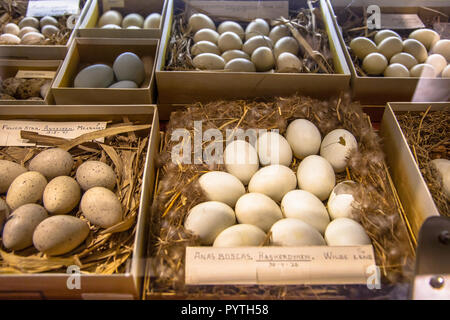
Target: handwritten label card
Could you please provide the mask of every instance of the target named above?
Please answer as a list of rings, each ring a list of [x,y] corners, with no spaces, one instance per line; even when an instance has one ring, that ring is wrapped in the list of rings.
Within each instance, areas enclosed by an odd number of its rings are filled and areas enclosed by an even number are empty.
[[[73,139],[83,134],[105,129],[108,122],[52,122],[30,121],[0,120],[0,146],[35,146],[35,144],[26,142],[27,141],[20,138],[20,131],[31,131],[43,135],[58,137],[66,139]]]
[[[424,28],[425,26],[422,21],[417,14],[390,14],[382,13],[381,16],[381,25],[382,29],[404,29],[408,30],[411,29]]]
[[[28,5],[26,16],[39,17],[48,16],[46,15],[53,16],[76,15],[80,13],[79,0],[29,0]]]
[[[267,1],[220,1],[198,0],[186,1],[188,4],[188,16],[195,12],[195,8],[200,8],[208,13],[208,15],[219,17],[235,18],[237,20],[241,19],[246,20],[252,20],[256,18],[271,19],[276,19],[282,17],[289,18],[289,2],[281,0]],[[189,7],[190,3],[191,7]]]
[[[261,284],[330,284],[367,284],[375,265],[373,246],[334,247],[323,246],[307,247],[269,247],[225,248],[203,247],[186,247],[185,280],[186,284],[196,285],[229,284],[237,285],[242,284],[248,285]]]

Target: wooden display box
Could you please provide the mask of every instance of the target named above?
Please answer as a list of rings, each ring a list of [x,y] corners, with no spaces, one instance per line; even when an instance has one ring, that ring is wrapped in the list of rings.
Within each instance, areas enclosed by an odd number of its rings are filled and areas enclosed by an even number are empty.
[[[153,103],[155,99],[154,88],[154,76],[155,60],[158,44],[158,40],[146,39],[109,39],[77,38],[74,42],[61,68],[56,77],[51,89],[55,99],[55,103],[61,105],[98,104],[149,104]],[[85,67],[92,64],[101,63],[112,65],[117,56],[125,52],[132,52],[139,56],[144,62],[146,77],[140,88],[127,89],[117,88],[73,88],[73,82],[78,72]]]
[[[139,106],[132,105],[122,106],[53,106],[49,108],[40,108],[20,106],[0,106],[0,120],[24,119],[48,121],[99,121],[122,122],[124,116],[130,120],[152,125],[147,134],[149,139],[142,182],[140,202],[135,230],[133,250],[132,256],[127,263],[126,272],[121,274],[104,275],[100,274],[80,274],[80,289],[68,289],[67,282],[71,274],[57,273],[22,274],[0,274],[0,298],[22,298],[55,299],[71,298],[80,299],[138,299],[140,295],[146,260],[145,261],[146,246],[148,235],[148,221],[155,178],[155,160],[159,142],[159,123],[157,109],[155,105]]]
[[[167,8],[165,24],[160,46],[156,72],[159,104],[178,104],[210,101],[218,99],[236,99],[269,97],[290,95],[296,93],[318,97],[332,96],[349,89],[350,74],[349,70],[325,1],[321,1],[320,9],[325,22],[336,74],[289,73],[268,73],[196,71],[169,71],[165,70],[174,19],[174,6],[180,3],[173,0],[175,3],[170,2]],[[292,0],[289,4],[295,4]]]

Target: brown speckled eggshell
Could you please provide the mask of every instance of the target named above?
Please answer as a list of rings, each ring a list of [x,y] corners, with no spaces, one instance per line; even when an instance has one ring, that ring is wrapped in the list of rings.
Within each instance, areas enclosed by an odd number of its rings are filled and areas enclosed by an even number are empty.
[[[88,190],[94,187],[103,187],[112,190],[114,189],[116,182],[116,175],[111,167],[104,163],[99,161],[85,161],[77,170],[76,175],[76,179],[84,191]]]
[[[29,171],[31,172],[26,172],[18,176],[11,184],[7,192],[6,201],[9,207],[13,210],[25,204],[30,203],[35,203],[41,200],[47,181],[41,173],[33,171]]]
[[[108,189],[101,187],[94,187],[85,192],[81,200],[80,208],[84,216],[93,224],[103,228],[107,228],[116,224],[122,220],[122,206],[116,195]]]
[[[47,185],[44,191],[43,196],[43,201],[45,209],[51,214],[64,214],[68,213],[77,206],[80,200],[81,196],[81,191],[79,186],[77,182],[73,178],[66,176],[60,176],[51,180]]]

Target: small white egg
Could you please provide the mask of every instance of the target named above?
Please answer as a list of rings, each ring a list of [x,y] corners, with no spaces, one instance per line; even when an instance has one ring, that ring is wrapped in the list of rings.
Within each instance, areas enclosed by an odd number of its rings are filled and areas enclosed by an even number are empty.
[[[298,219],[292,218],[287,218],[278,221],[273,225],[270,231],[271,233],[271,245],[274,246],[291,247],[314,246],[323,246],[327,244],[321,234],[314,228],[308,224]]]
[[[101,28],[107,25],[111,25],[111,24],[119,26],[122,24],[122,20],[123,18],[121,13],[115,10],[107,10],[109,11],[104,12],[100,18],[98,22],[98,26]]]
[[[221,34],[227,32],[233,32],[238,35],[241,39],[242,40],[244,40],[245,33],[241,25],[233,21],[224,21],[219,25],[218,30],[219,34]]]
[[[294,190],[287,193],[283,198],[281,203],[281,207],[284,217],[289,218],[294,218],[299,219],[315,228],[323,235],[330,220],[327,210],[319,198],[307,191],[301,190]]]
[[[450,39],[444,39],[437,41],[432,48],[432,53],[441,54],[445,59],[446,57],[447,62],[450,62]]]
[[[122,27],[125,28],[126,28],[130,26],[136,26],[140,28],[142,28],[144,23],[144,18],[139,14],[135,13],[131,13],[129,14],[123,18],[122,23]]]
[[[288,52],[296,56],[298,53],[299,49],[299,45],[296,39],[292,37],[288,36],[282,38],[277,41],[274,47],[274,53],[277,59],[279,55],[284,52]]]
[[[24,17],[19,23],[18,25],[21,29],[25,27],[32,27],[36,29],[38,29],[40,24],[39,21],[39,20],[34,17]]]
[[[236,223],[236,217],[232,208],[223,203],[215,201],[207,201],[199,204],[192,208],[189,212],[184,223],[184,227],[199,237],[202,244],[207,245],[211,245],[219,234],[224,230]]]
[[[245,187],[239,179],[232,175],[228,173],[221,171],[212,171],[202,175],[199,179],[199,183],[208,200],[213,201],[217,201],[222,202],[234,208],[237,201],[241,196],[245,194]]]
[[[221,232],[216,238],[213,245],[215,247],[225,247],[229,248],[242,247],[247,247],[258,246],[262,245],[266,237],[266,235],[263,230],[253,225],[247,224],[237,224],[226,229]]]
[[[0,36],[0,44],[5,44],[9,45],[16,44],[20,44],[21,40],[18,36],[11,34],[6,33],[1,35]]]
[[[447,65],[447,61],[446,60],[442,55],[438,54],[435,53],[430,55],[425,62],[427,64],[429,64],[433,66],[436,72],[436,75],[440,75],[441,73]]]
[[[394,31],[387,29],[383,30],[381,30],[377,32],[374,38],[374,40],[377,45],[383,41],[385,39],[392,36],[402,39],[400,35]]]
[[[250,56],[246,53],[240,50],[229,50],[227,51],[226,51],[221,55],[223,59],[227,62],[228,62],[234,59],[241,58],[246,59],[250,61]]]
[[[160,28],[161,22],[161,15],[158,13],[152,13],[146,17],[144,21],[143,28],[146,29],[156,29]]]
[[[409,70],[418,63],[416,59],[411,54],[403,52],[402,52],[395,54],[390,60],[390,64],[399,63],[403,65]]]
[[[393,63],[388,66],[383,73],[385,77],[410,77],[410,75],[409,71],[404,65],[397,63]]]
[[[429,78],[433,78],[436,77],[436,71],[434,67],[432,65],[422,63],[424,64],[418,64],[412,68],[411,68],[410,72],[410,76],[413,77]]]
[[[269,37],[263,36],[255,36],[245,42],[242,47],[242,50],[250,56],[251,56],[254,51],[258,48],[263,47],[267,47],[271,49],[273,48],[273,44]]]
[[[261,134],[257,141],[257,146],[258,154],[261,165],[265,166],[266,165],[280,164],[289,167],[292,161],[292,151],[290,146],[287,140],[277,132],[268,131]]]
[[[285,25],[278,25],[274,27],[273,27],[269,34],[269,38],[272,40],[273,44],[277,44],[275,43],[280,39],[284,37],[290,36],[290,32],[288,27]]]
[[[428,56],[427,50],[424,45],[420,42],[414,39],[407,39],[403,41],[403,52],[409,53],[410,54],[414,56],[418,62],[419,63],[424,63],[426,60]]]
[[[188,26],[191,30],[194,33],[201,29],[206,28],[214,30],[216,30],[216,28],[214,22],[207,15],[200,13],[196,13],[192,15],[191,15],[188,22]]]
[[[242,58],[237,58],[231,60],[227,62],[224,68],[225,71],[234,72],[256,72],[256,68],[252,61]]]
[[[300,59],[296,56],[288,52],[282,52],[282,53],[278,55],[277,62],[277,72],[282,73],[296,73],[301,72],[303,64],[302,63]]]
[[[450,64],[446,66],[442,72],[441,77],[444,78],[450,78]]]
[[[378,51],[378,49],[375,43],[371,40],[365,37],[355,37],[350,43],[350,47],[353,52],[359,59],[363,60],[368,54],[373,53]]]
[[[254,174],[249,183],[248,188],[249,192],[256,193],[260,193],[264,194],[277,202],[281,201],[284,195],[290,191],[295,189],[297,185],[297,181],[295,173],[289,167],[282,165],[271,165],[262,168]]]
[[[324,138],[321,145],[320,150],[320,155],[326,159],[332,166],[335,172],[340,172],[344,171],[346,166],[347,166],[348,158],[352,150],[356,150],[358,147],[356,139],[351,132],[344,129],[335,129],[328,133]]]
[[[335,174],[332,166],[325,158],[315,155],[310,155],[302,160],[297,171],[297,180],[300,189],[310,192],[316,196],[322,201],[327,199],[335,185]]]
[[[192,46],[191,51],[192,55],[196,56],[203,53],[209,53],[217,55],[220,55],[220,51],[218,47],[213,43],[209,41],[199,41]]]
[[[385,56],[379,53],[370,53],[365,57],[363,61],[362,68],[370,75],[379,75],[383,73],[386,68],[388,64],[387,60]]]
[[[58,26],[58,22],[54,17],[50,16],[45,16],[40,19],[40,24],[41,30],[44,26],[48,25],[52,25],[56,27]]]
[[[224,152],[224,159],[225,167],[228,172],[236,177],[246,186],[255,172],[256,173],[259,167],[259,160],[257,152],[253,146],[249,143],[245,141],[241,140],[235,140],[228,144]]]
[[[221,51],[224,52],[230,50],[238,50],[242,49],[242,41],[240,37],[236,34],[233,32],[228,31],[221,34],[218,39],[218,45]]]
[[[321,136],[320,132],[316,126],[311,122],[305,119],[297,119],[292,121],[287,128],[286,134],[286,138],[292,149],[294,154],[298,159],[302,159],[310,155],[318,154],[320,148],[321,140]]]
[[[3,33],[16,35],[17,36],[19,35],[20,29],[15,23],[8,23],[4,26],[3,31]]]
[[[225,66],[225,60],[219,55],[211,53],[202,53],[197,55],[196,55],[193,60],[193,65],[197,68],[203,70],[223,70]]]
[[[330,223],[327,228],[325,232],[325,240],[329,246],[355,246],[370,245],[371,241],[367,234],[365,230],[359,223],[354,220],[346,218],[337,218]]]
[[[379,53],[383,54],[386,58],[388,60],[394,55],[403,51],[403,44],[402,40],[396,37],[388,37],[379,43],[377,47]]]
[[[268,71],[274,68],[275,64],[275,61],[273,53],[271,49],[267,47],[260,47],[253,51],[253,52],[251,56],[251,60],[255,65],[257,71],[262,72]]]
[[[358,205],[354,198],[353,193],[353,189],[356,184],[355,182],[348,180],[337,184],[332,191],[327,204],[328,213],[332,219],[340,218],[344,217],[353,219],[355,209]]]
[[[419,41],[425,46],[427,50],[430,50],[436,42],[440,40],[440,38],[439,34],[435,31],[431,29],[422,28],[424,29],[419,29],[412,32],[409,36],[409,38],[414,39]]]
[[[196,43],[200,41],[208,41],[213,43],[217,45],[219,36],[219,34],[215,31],[211,29],[206,29],[206,28],[197,31],[194,36],[194,42]]]
[[[263,19],[258,18],[249,23],[245,31],[245,39],[247,40],[255,36],[268,36],[270,31],[270,28],[267,22]]]
[[[244,195],[237,201],[235,209],[237,221],[241,224],[249,224],[257,226],[265,232],[267,232],[275,222],[283,218],[282,213],[276,202],[266,195],[259,193],[248,193]]]

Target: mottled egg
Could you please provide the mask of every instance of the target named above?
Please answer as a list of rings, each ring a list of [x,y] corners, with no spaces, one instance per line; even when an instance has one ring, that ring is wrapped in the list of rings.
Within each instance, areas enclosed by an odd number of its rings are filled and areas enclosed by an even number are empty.
[[[16,178],[20,175],[26,172],[27,170],[26,168],[18,164],[11,161],[5,160],[0,160],[0,193],[4,193],[7,191],[11,184],[14,180]]]
[[[77,182],[72,178],[68,176],[58,176],[50,181],[47,185],[44,191],[43,196],[43,203],[46,210],[51,214],[64,214],[68,213],[77,206],[79,202],[81,197],[81,193],[80,188]]]
[[[81,199],[80,205],[80,209],[84,216],[93,224],[103,228],[108,228],[118,223],[122,220],[122,206],[118,198],[111,190],[101,187],[93,187],[86,191]]]
[[[78,167],[76,174],[76,179],[79,184],[84,191],[94,187],[103,187],[108,189],[113,190],[116,184],[116,175],[113,169],[108,165],[100,161],[87,161]]]
[[[29,170],[39,172],[45,176],[48,181],[58,176],[66,176],[70,175],[74,162],[72,157],[70,153],[62,149],[58,148],[51,148],[41,152],[32,159],[29,164]]]
[[[6,201],[9,207],[13,210],[25,204],[30,203],[35,203],[41,200],[47,181],[41,173],[33,171],[29,171],[31,172],[26,172],[16,177],[9,187],[6,198]]]

